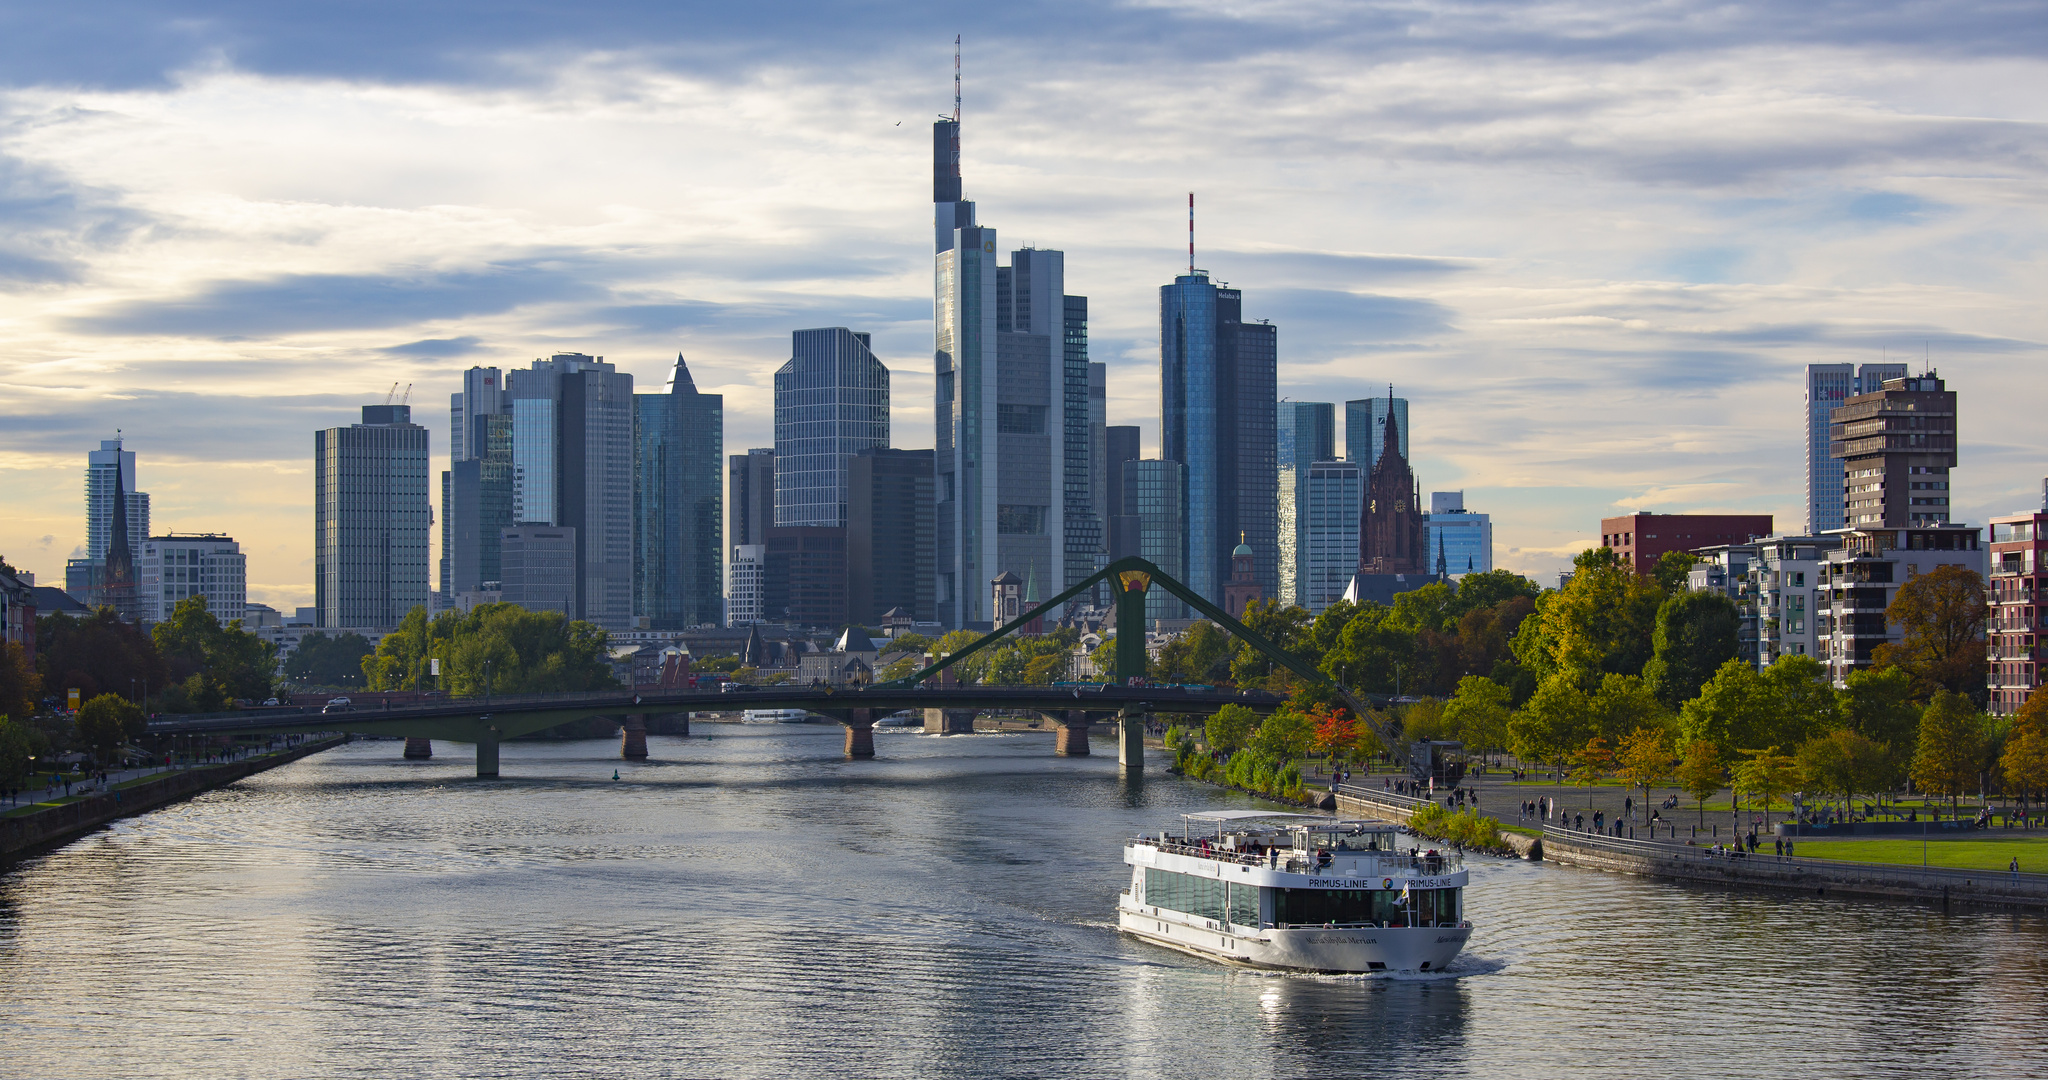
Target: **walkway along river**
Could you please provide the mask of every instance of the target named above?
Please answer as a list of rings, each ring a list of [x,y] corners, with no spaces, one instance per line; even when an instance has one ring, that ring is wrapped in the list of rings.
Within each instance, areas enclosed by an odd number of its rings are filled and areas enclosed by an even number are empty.
[[[1473,859],[1472,946],[1449,976],[1410,979],[1288,977],[1220,966],[1120,938],[1111,919],[1123,837],[1169,824],[1183,810],[1255,804],[1154,771],[1122,779],[1113,756],[1053,758],[1047,733],[937,737],[884,730],[877,760],[846,762],[838,726],[700,726],[711,738],[650,737],[650,761],[621,764],[616,741],[505,745],[508,779],[479,781],[459,755],[406,763],[391,742],[348,744],[106,829],[0,872],[0,1018],[7,1075],[303,1077],[1349,1077],[2013,1077],[2048,1074],[2048,918],[1707,888],[1516,860]]]

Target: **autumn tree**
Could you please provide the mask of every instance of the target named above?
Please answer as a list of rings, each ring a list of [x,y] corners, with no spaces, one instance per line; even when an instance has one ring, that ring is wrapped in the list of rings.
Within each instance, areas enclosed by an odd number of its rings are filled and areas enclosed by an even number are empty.
[[[2026,798],[2048,795],[2048,692],[2037,691],[2031,694],[2012,719],[2012,726],[2000,759],[2000,770],[2008,787]]]
[[[1723,786],[1723,766],[1720,748],[1708,740],[1695,740],[1687,745],[1684,754],[1677,767],[1675,777],[1681,788],[1697,801],[1700,823],[1704,826],[1704,802]]]
[[[1574,575],[1562,589],[1541,598],[1536,615],[1542,639],[1548,648],[1548,669],[1578,671],[1584,679],[1597,679],[1602,672],[1639,676],[1652,656],[1652,640],[1657,612],[1666,597],[1653,579],[1636,573],[1612,548],[1590,548],[1574,559]]]
[[[1614,755],[1617,772],[1630,786],[1642,792],[1641,802],[1646,806],[1652,786],[1665,782],[1672,774],[1674,762],[1668,747],[1666,733],[1658,728],[1640,727],[1622,737]]]
[[[1978,777],[1985,735],[1983,717],[1969,698],[1957,692],[1938,690],[1921,718],[1917,751],[1912,764],[1912,778],[1916,787],[1924,793],[1949,796],[1953,815],[1958,797],[1968,792]]]
[[[1900,643],[1880,645],[1873,656],[1878,665],[1895,664],[1914,676],[1916,696],[1928,701],[1937,690],[1966,695],[1981,707],[1986,694],[1987,652],[1984,634],[1988,610],[1984,578],[1972,569],[1945,563],[1900,585],[1885,613],[1887,622],[1903,630]]]
[[[1356,749],[1360,736],[1359,723],[1345,708],[1317,705],[1307,715],[1312,729],[1311,746],[1318,753],[1331,758],[1349,754]]]
[[[1615,755],[1604,737],[1594,736],[1573,754],[1570,762],[1572,766],[1571,781],[1586,788],[1588,793],[1588,805],[1591,805],[1590,788],[1615,768]]]

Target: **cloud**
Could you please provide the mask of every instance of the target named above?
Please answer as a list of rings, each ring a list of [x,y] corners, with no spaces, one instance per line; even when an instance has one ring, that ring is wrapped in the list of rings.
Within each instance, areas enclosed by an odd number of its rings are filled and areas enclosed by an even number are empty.
[[[400,345],[387,347],[381,351],[395,355],[440,358],[458,357],[481,351],[483,346],[482,339],[473,335],[464,335],[459,337],[435,339],[424,339]]]
[[[1338,344],[1366,342],[1410,341],[1452,332],[1453,312],[1442,304],[1429,299],[1363,294],[1327,289],[1264,289],[1248,288],[1244,307],[1246,318],[1269,318],[1280,325],[1283,337],[1290,340],[1295,336]]]
[[[116,195],[74,182],[55,170],[0,152],[0,285],[32,286],[66,284],[80,280],[89,257],[124,242],[148,223],[145,215],[120,204]]]

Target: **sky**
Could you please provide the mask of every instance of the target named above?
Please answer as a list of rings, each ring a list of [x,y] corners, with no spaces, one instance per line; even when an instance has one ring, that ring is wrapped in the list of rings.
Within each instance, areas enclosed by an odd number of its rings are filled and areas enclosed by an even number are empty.
[[[2047,429],[2048,2],[1831,2],[1149,0],[1084,4],[465,2],[3,1],[0,30],[0,554],[52,585],[84,542],[84,454],[120,430],[153,503],[154,531],[231,533],[249,556],[249,598],[286,609],[312,602],[312,434],[406,389],[443,468],[450,394],[469,365],[517,367],[559,350],[602,354],[653,393],[682,352],[701,390],[725,394],[727,453],[772,444],[771,386],[794,329],[840,325],[868,331],[892,373],[895,445],[932,446],[930,121],[952,108],[953,35],[964,35],[964,186],[1004,245],[1063,249],[1070,291],[1090,297],[1092,358],[1109,364],[1109,418],[1159,436],[1158,287],[1186,268],[1186,194],[1197,193],[1197,264],[1245,293],[1245,315],[1278,324],[1282,396],[1331,403],[1393,391],[1411,401],[1413,463],[1424,491],[1455,490],[1496,522],[1496,564],[1547,580],[1620,512],[1771,512],[1786,530],[1804,526],[1803,365],[1902,359],[1937,369],[1961,398],[1954,517],[1973,523],[2040,505]]]

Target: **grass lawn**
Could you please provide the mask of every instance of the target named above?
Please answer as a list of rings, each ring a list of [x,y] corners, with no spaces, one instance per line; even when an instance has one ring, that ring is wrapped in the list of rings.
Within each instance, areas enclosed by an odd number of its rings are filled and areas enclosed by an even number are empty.
[[[2040,835],[2000,837],[1994,835],[1979,839],[1927,839],[1925,846],[1926,865],[1946,868],[1997,871],[2005,871],[2016,856],[2022,872],[2048,873],[2048,838]],[[1914,865],[1922,865],[1922,840],[1902,837],[1858,840],[1795,840],[1796,856],[1863,862]]]

